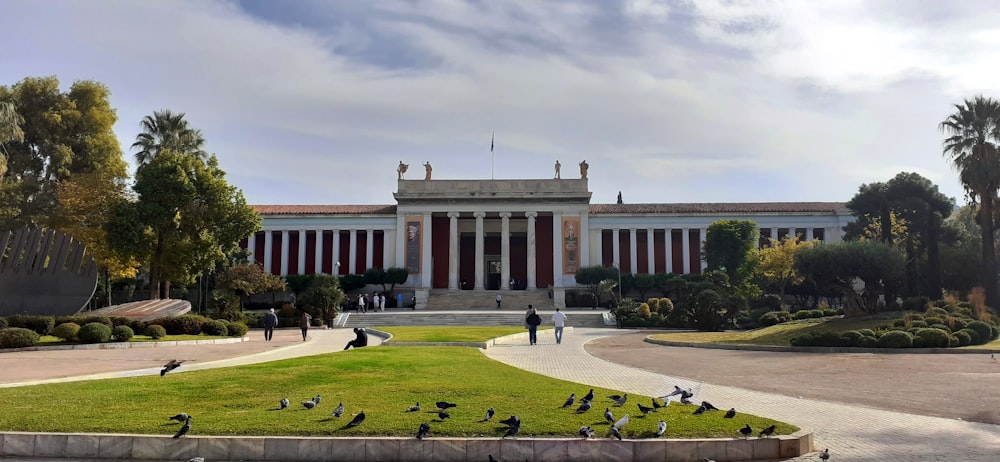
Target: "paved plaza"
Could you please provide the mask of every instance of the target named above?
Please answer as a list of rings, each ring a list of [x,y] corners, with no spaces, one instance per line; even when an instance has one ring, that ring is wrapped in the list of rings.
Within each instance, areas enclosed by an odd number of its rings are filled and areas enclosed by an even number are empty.
[[[521,340],[500,343],[484,352],[488,357],[530,371],[579,383],[621,390],[628,393],[658,396],[668,393],[676,385],[696,388],[698,400],[705,399],[723,408],[736,407],[739,411],[779,419],[814,431],[817,450],[829,447],[833,461],[1000,461],[1000,426],[876,409],[860,405],[825,401],[700,382],[664,373],[659,354],[675,347],[658,346],[632,360],[650,362],[649,367],[635,367],[605,360],[588,352],[595,344],[635,332],[614,329],[578,328],[567,332],[561,345],[555,345],[551,331],[540,331],[538,345],[530,346]],[[188,358],[183,371],[245,364],[340,351],[353,334],[350,329],[312,330],[310,340],[303,343],[297,329],[278,330],[272,343],[263,342],[259,331],[251,331],[251,341],[237,344],[185,346],[115,350],[78,350],[7,353],[0,355],[1,386],[98,378],[122,377],[158,373],[160,365],[173,358]],[[794,460],[819,460],[815,453]],[[843,374],[852,374],[850,367]],[[779,372],[774,380],[781,380]],[[10,462],[18,459],[1,459]]]

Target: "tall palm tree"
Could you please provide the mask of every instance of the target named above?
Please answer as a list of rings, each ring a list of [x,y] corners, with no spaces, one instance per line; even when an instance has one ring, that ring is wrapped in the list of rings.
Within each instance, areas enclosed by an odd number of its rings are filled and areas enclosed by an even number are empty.
[[[16,141],[20,142],[24,140],[24,134],[20,127],[24,120],[17,112],[13,103],[7,102],[0,102],[0,179],[6,174],[8,167],[7,161],[8,157],[4,148],[4,144],[10,141]]]
[[[207,153],[203,150],[204,140],[200,131],[190,128],[184,117],[184,113],[172,113],[169,109],[160,111],[154,111],[153,115],[144,117],[142,124],[142,133],[138,134],[135,141],[131,147],[137,150],[135,157],[138,165],[144,165],[164,150],[168,150],[192,155],[203,160],[207,158]]]
[[[994,236],[995,215],[1000,187],[1000,101],[980,95],[955,106],[956,112],[939,124],[939,129],[949,136],[943,141],[943,154],[958,172],[962,183],[973,206],[978,202],[978,220],[982,234],[983,256],[982,277],[988,305],[995,308],[1000,308]]]

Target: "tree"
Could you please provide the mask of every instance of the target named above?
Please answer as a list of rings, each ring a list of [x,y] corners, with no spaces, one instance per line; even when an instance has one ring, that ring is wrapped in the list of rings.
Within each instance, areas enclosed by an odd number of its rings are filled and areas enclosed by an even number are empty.
[[[721,331],[747,306],[746,299],[741,293],[739,289],[731,284],[726,273],[721,271],[710,271],[702,274],[700,278],[691,278],[690,285],[691,295],[675,303],[675,307],[691,326],[701,331]]]
[[[803,241],[796,238],[785,238],[778,241],[771,239],[771,245],[759,251],[760,262],[756,269],[756,273],[763,283],[770,287],[776,288],[784,300],[786,287],[802,283],[802,278],[796,271],[794,265],[794,254],[801,249],[813,245],[813,241]]]
[[[702,251],[702,258],[706,260],[709,271],[716,270],[723,270],[734,285],[740,285],[749,278],[756,263],[755,252],[758,245],[760,235],[756,223],[748,220],[722,220],[711,224],[707,229],[706,238]]]
[[[227,267],[216,275],[215,283],[216,287],[234,292],[240,299],[240,309],[242,310],[247,299],[254,294],[285,290],[286,286],[284,281],[281,277],[264,270],[263,266],[259,264],[239,264]]]
[[[320,310],[320,316],[325,320],[328,327],[332,325],[334,319],[338,312],[338,308],[344,300],[346,296],[339,286],[339,279],[335,276],[322,274],[318,274],[313,280],[310,286],[302,297],[302,301],[307,304]]]
[[[145,116],[141,124],[142,132],[136,136],[136,140],[132,145],[132,149],[136,150],[135,159],[139,165],[145,165],[162,152],[168,150],[180,153],[192,155],[202,160],[207,160],[207,153],[203,150],[204,140],[200,131],[190,128],[184,117],[184,113],[174,113],[169,110],[154,111],[153,116]]]
[[[646,300],[646,294],[651,290],[656,288],[656,279],[654,275],[646,273],[633,274],[633,287],[639,294],[639,300]]]
[[[998,284],[994,234],[997,194],[1000,187],[1000,152],[997,147],[1000,142],[1000,101],[980,95],[955,105],[955,112],[939,124],[939,129],[948,136],[943,143],[943,154],[958,172],[960,181],[964,187],[971,205],[978,205],[978,218],[982,239],[982,277],[988,306],[1000,307],[1000,290]]]
[[[899,251],[886,244],[873,241],[848,241],[842,243],[815,245],[798,250],[795,254],[795,270],[813,285],[815,291],[819,293],[827,293],[835,288],[847,296],[845,311],[849,314],[866,313],[876,313],[880,307],[879,300],[885,284],[898,281],[903,272],[903,258]]]
[[[406,267],[393,267],[386,270],[386,282],[390,284],[388,292],[391,297],[394,292],[394,289],[397,284],[405,284],[408,279],[409,271]]]
[[[614,280],[616,285],[619,277],[618,269],[613,267],[603,266],[586,266],[578,269],[575,275],[575,279],[576,283],[587,287],[588,290],[592,296],[593,307],[596,308],[600,302],[600,297],[605,294],[602,285],[602,281]]]
[[[7,170],[7,156],[4,144],[11,141],[22,142],[24,139],[24,134],[20,127],[23,122],[23,118],[18,114],[13,103],[10,102],[0,101],[0,179],[3,178]]]

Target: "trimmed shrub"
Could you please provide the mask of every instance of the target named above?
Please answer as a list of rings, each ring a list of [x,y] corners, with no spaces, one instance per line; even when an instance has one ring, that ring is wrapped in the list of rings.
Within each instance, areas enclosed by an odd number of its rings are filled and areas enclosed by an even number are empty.
[[[822,313],[824,317],[832,316],[836,316],[839,315],[838,311],[839,310],[830,308],[822,309]]]
[[[56,337],[60,338],[64,340],[72,340],[76,338],[81,327],[78,324],[70,322],[67,322],[60,324],[53,329],[52,335]]]
[[[154,339],[159,339],[164,338],[167,334],[165,328],[162,326],[154,324],[150,324],[144,331],[144,335],[148,336]]]
[[[88,343],[101,343],[108,342],[112,336],[112,328],[105,324],[96,322],[93,322],[83,325],[78,333],[78,337],[81,342]]]
[[[968,328],[958,330],[955,334],[963,333],[970,337],[969,345],[977,345],[986,342],[982,342],[978,331]]]
[[[918,328],[925,328],[929,326],[929,325],[926,321],[920,320],[914,320],[910,322],[911,327]]]
[[[758,306],[767,308],[771,311],[780,311],[782,302],[780,295],[774,294],[766,294],[761,297]]]
[[[790,338],[789,343],[793,346],[813,346],[813,334],[807,333]]]
[[[960,341],[954,335],[950,335],[952,336],[949,336],[949,347],[956,347],[960,346]]]
[[[879,338],[878,337],[874,330],[865,328],[866,329],[858,329],[858,332],[864,336],[875,338]]]
[[[814,336],[814,345],[816,346],[831,347],[844,346],[841,333],[836,331],[825,331]]]
[[[971,337],[967,330],[958,330],[960,331],[954,332],[953,337],[957,339],[958,343],[958,346],[964,346],[971,345],[972,343]]]
[[[249,329],[247,325],[243,323],[239,322],[227,322],[227,331],[229,336],[236,337],[242,337],[247,334]]]
[[[4,318],[0,317],[0,329],[5,329],[9,327],[7,320]]]
[[[925,296],[915,296],[904,299],[901,306],[903,310],[908,311],[924,311],[928,306],[930,302],[929,298]]]
[[[133,332],[145,332],[147,326],[147,322],[135,319],[134,319],[129,321],[128,326],[131,328]]]
[[[33,330],[24,328],[13,327],[0,330],[0,348],[21,348],[33,346],[39,340],[40,336]]]
[[[200,335],[202,327],[207,318],[196,315],[182,315],[184,316],[169,317],[160,319],[152,322],[163,326],[168,334],[173,335]]]
[[[953,332],[966,328],[970,320],[966,318],[949,316],[950,317],[945,318],[946,324],[951,328],[949,329]]]
[[[908,332],[900,331],[889,331],[878,338],[878,346],[881,348],[908,348],[912,346],[913,342],[913,337]]]
[[[864,336],[857,331],[849,330],[841,333],[841,339],[842,345],[855,347],[860,346],[861,341]]]
[[[88,324],[94,322],[101,323],[107,325],[109,328],[115,326],[111,318],[106,316],[78,316],[76,323],[83,325]]]
[[[878,338],[871,336],[864,335],[859,342],[859,347],[870,348],[878,348]]]
[[[228,335],[228,329],[225,321],[217,320],[211,320],[203,323],[201,327],[202,327],[202,333],[213,336],[224,336]]]
[[[899,318],[901,319],[897,319],[893,320],[892,326],[895,327],[905,327],[906,323],[905,319]]]
[[[134,337],[134,332],[129,326],[125,325],[116,325],[112,330],[112,337],[115,341],[122,342],[126,342],[130,340]]]
[[[658,303],[659,309],[659,313],[665,317],[669,315],[674,309],[674,304],[670,298],[660,298]]]
[[[15,315],[7,318],[7,321],[10,327],[16,327],[29,329],[40,335],[49,335],[54,327],[54,317],[50,316],[24,315]]]
[[[927,345],[923,338],[915,335],[913,335],[912,343],[911,347],[914,348],[923,348]]]
[[[651,315],[651,311],[650,306],[646,303],[641,303],[639,307],[639,316],[646,319],[649,319]]]
[[[659,299],[657,298],[649,298],[646,302],[650,309],[651,313],[658,313],[659,311]]]
[[[946,318],[949,314],[948,310],[938,307],[932,307],[927,309],[925,313],[926,316],[933,316],[937,317]]]
[[[943,330],[950,333],[952,332],[951,328],[949,326],[942,324],[930,324],[928,327],[930,328]]]
[[[945,322],[944,318],[943,317],[935,316],[925,316],[924,319],[924,323],[925,321],[928,325],[939,324],[944,324]]]
[[[993,334],[992,329],[990,325],[984,322],[980,321],[971,321],[966,327],[967,329],[971,329],[976,331],[979,335],[979,342],[975,344],[983,344],[987,343],[993,339]]]
[[[793,314],[793,318],[796,320],[808,319],[813,317],[812,314],[811,310],[800,310]]]
[[[946,330],[931,328],[924,328],[917,331],[916,335],[923,339],[923,347],[932,348],[947,348],[949,344],[950,331]]]
[[[759,319],[759,323],[764,326],[770,326],[789,321],[792,319],[792,315],[790,313],[783,311],[773,311],[761,315]]]

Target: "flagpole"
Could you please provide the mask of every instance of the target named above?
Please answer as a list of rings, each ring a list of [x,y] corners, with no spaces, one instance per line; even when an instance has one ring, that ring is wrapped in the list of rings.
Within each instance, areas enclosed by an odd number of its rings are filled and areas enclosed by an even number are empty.
[[[491,136],[491,180],[495,179],[494,176],[494,165],[495,157],[494,150],[495,130]]]

